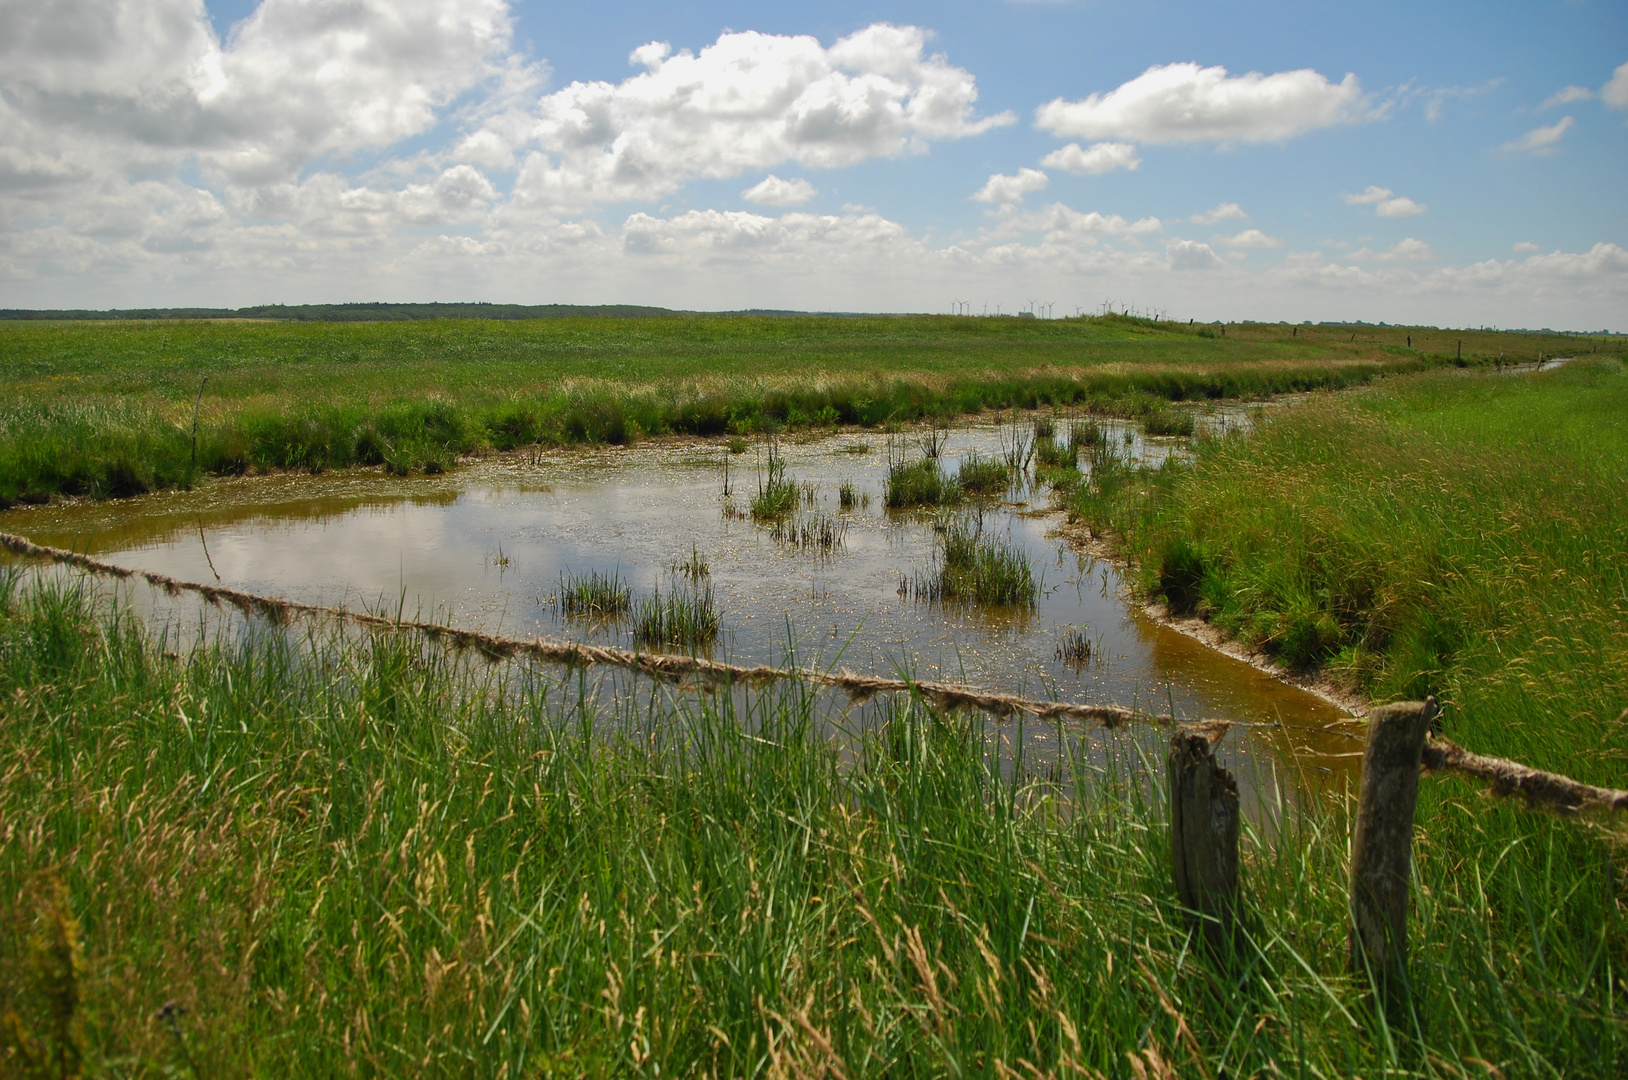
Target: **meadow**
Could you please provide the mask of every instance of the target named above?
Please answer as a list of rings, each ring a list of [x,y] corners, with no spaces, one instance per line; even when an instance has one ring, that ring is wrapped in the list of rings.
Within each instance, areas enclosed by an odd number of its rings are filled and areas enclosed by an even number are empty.
[[[694,316],[342,323],[175,320],[75,322],[0,321],[0,503],[36,502],[56,495],[114,497],[188,485],[205,476],[272,470],[383,466],[399,473],[444,471],[465,455],[539,444],[616,444],[670,433],[707,436],[850,425],[874,426],[1006,408],[1069,405],[1125,415],[1157,414],[1165,401],[1246,397],[1359,384],[1380,375],[1450,364],[1516,362],[1601,347],[1595,340],[1561,336],[1395,328],[1172,324],[1122,316],[1052,320],[914,317]]]
[[[80,580],[0,581],[0,1071],[9,1076],[1120,1076],[1613,1076],[1628,1064],[1621,867],[1575,823],[1487,802],[1459,782],[1429,780],[1416,843],[1413,1006],[1392,1025],[1345,968],[1345,865],[1350,806],[1344,798],[1269,805],[1244,832],[1244,936],[1225,956],[1199,948],[1173,895],[1158,763],[1122,756],[1094,766],[1078,732],[1058,760],[1014,763],[995,724],[903,699],[833,743],[814,696],[802,686],[696,695],[658,690],[653,704],[612,710],[590,704],[578,676],[490,665],[390,633],[347,638],[307,625],[178,648],[155,638]]]

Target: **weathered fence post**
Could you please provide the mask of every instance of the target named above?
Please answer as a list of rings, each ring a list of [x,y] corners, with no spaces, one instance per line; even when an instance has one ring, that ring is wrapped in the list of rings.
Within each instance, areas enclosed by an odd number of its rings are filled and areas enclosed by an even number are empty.
[[[1173,734],[1167,765],[1171,812],[1173,876],[1180,903],[1193,914],[1215,956],[1224,957],[1230,953],[1234,934],[1238,889],[1239,797],[1234,777],[1215,763],[1211,738],[1205,733],[1184,729]]]
[[[1424,744],[1437,707],[1433,697],[1424,702],[1398,703],[1374,709],[1370,718],[1357,818],[1352,842],[1350,892],[1350,957],[1353,972],[1366,975],[1389,1011],[1405,1002],[1408,984],[1406,931],[1414,812]]]

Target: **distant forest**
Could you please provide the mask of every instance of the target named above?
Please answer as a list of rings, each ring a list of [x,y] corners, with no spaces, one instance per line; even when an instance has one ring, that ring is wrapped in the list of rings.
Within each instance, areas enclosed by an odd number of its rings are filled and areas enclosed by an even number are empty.
[[[94,310],[46,310],[0,309],[0,320],[150,320],[173,319],[260,319],[319,322],[406,321],[438,319],[477,319],[514,320],[587,316],[631,318],[678,314],[670,309],[633,305],[532,305],[475,303],[372,303],[292,305],[262,305],[235,309],[221,308],[162,308]]]

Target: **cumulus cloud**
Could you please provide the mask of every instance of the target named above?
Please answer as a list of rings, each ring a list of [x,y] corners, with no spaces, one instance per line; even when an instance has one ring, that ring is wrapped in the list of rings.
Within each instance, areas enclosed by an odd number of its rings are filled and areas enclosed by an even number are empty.
[[[1173,238],[1167,245],[1166,251],[1171,269],[1177,271],[1200,271],[1216,269],[1225,266],[1224,262],[1209,245],[1199,242]]]
[[[1575,85],[1568,85],[1549,97],[1538,107],[1540,111],[1580,101],[1588,100],[1594,98],[1594,92],[1587,88]]]
[[[1224,220],[1239,219],[1247,219],[1248,216],[1237,203],[1221,203],[1210,210],[1202,213],[1192,215],[1190,220],[1195,223],[1203,225],[1212,225]]]
[[[1519,138],[1505,143],[1501,148],[1505,153],[1522,153],[1534,156],[1545,156],[1553,153],[1558,143],[1564,135],[1574,124],[1574,118],[1568,115],[1552,125],[1542,126],[1529,131]]]
[[[1341,199],[1348,205],[1374,205],[1377,217],[1408,217],[1425,213],[1428,207],[1404,196],[1396,196],[1391,189],[1371,185],[1359,194],[1341,193]]]
[[[824,48],[814,37],[728,32],[696,54],[657,42],[634,50],[631,60],[646,70],[621,82],[577,82],[539,99],[534,105],[492,117],[481,130],[524,157],[518,182],[527,198],[541,205],[560,206],[659,198],[693,177],[722,178],[791,161],[809,169],[847,166],[874,157],[924,152],[932,141],[969,137],[1015,121],[1010,113],[979,119],[974,112],[977,90],[974,77],[937,54],[927,55],[924,30],[878,23]]]
[[[1600,89],[1601,100],[1610,107],[1617,109],[1628,109],[1628,61],[1614,69],[1613,77]]]
[[[1133,144],[1121,142],[1100,142],[1083,149],[1078,143],[1071,143],[1047,155],[1040,163],[1044,168],[1056,168],[1074,174],[1103,175],[1120,169],[1135,170],[1142,163]]]
[[[776,207],[788,207],[801,205],[809,201],[818,194],[813,184],[803,178],[784,180],[771,173],[757,184],[745,190],[742,195],[746,200],[757,204]]]
[[[1049,181],[1047,174],[1040,170],[1024,167],[1015,175],[993,174],[979,191],[972,196],[975,200],[1006,205],[1016,204],[1024,200],[1025,195],[1045,188]]]
[[[1150,67],[1145,73],[1111,91],[1073,102],[1059,98],[1037,108],[1036,125],[1061,136],[1157,143],[1206,142],[1229,143],[1279,142],[1315,130],[1361,119],[1364,96],[1354,73],[1335,84],[1311,68],[1266,75],[1255,72],[1233,77],[1221,66],[1205,68],[1190,62]]]
[[[1513,250],[1518,253],[1535,253],[1541,250],[1538,244],[1528,241],[1516,242],[1513,246]]]
[[[1258,229],[1248,229],[1231,236],[1216,236],[1216,242],[1235,248],[1262,249],[1271,249],[1279,247],[1283,244],[1280,239],[1268,235]]]

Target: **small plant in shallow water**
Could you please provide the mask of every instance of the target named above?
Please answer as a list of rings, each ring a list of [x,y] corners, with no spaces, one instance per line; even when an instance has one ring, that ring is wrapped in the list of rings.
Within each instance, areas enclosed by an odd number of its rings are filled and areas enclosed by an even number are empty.
[[[675,577],[682,577],[692,582],[698,582],[705,578],[710,577],[710,567],[707,559],[699,554],[698,547],[692,543],[692,552],[688,559],[682,560],[674,564],[671,569]]]
[[[1032,435],[1015,425],[1003,430],[1000,435],[1002,450],[1002,456],[1008,468],[1013,474],[1020,475],[1024,474],[1033,458],[1035,440]]]
[[[939,533],[940,549],[933,566],[928,572],[918,572],[912,580],[901,583],[901,591],[924,603],[950,602],[991,606],[1033,608],[1038,602],[1040,588],[1027,554],[1010,539],[991,535],[984,531],[981,521],[958,518],[948,521]]]
[[[821,513],[804,514],[778,519],[771,530],[771,537],[803,549],[829,553],[841,547],[845,539],[848,524],[845,519]]]
[[[839,488],[839,507],[845,511],[850,511],[858,507],[868,508],[870,501],[869,493],[861,493],[851,481],[843,481]]]
[[[1078,448],[1072,443],[1067,441],[1060,442],[1051,437],[1035,441],[1035,457],[1037,466],[1052,469],[1073,469],[1077,467]]]
[[[1034,423],[1034,437],[1037,441],[1054,439],[1056,434],[1056,423],[1053,417],[1038,417]]]
[[[871,452],[872,448],[870,443],[865,441],[858,441],[845,444],[841,449],[841,452],[850,454],[859,455],[867,454]]]
[[[1076,671],[1092,659],[1093,647],[1083,628],[1070,627],[1059,640],[1054,651],[1054,658],[1058,661],[1073,667]]]
[[[610,619],[619,618],[627,613],[631,605],[631,592],[627,583],[620,578],[619,571],[603,574],[597,571],[591,571],[585,575],[562,573],[554,598],[555,605],[566,618],[587,618]]]
[[[675,581],[664,594],[658,586],[649,597],[641,598],[633,612],[633,638],[641,645],[686,648],[705,648],[717,639],[721,623],[710,579],[699,582],[686,584]]]
[[[1069,428],[1068,439],[1070,448],[1077,453],[1082,449],[1097,446],[1105,441],[1106,433],[1100,424],[1096,420],[1077,421]]]
[[[961,495],[959,484],[944,475],[935,459],[923,458],[912,462],[897,461],[890,465],[885,488],[884,503],[890,509],[904,509],[955,504]]]
[[[726,445],[729,453],[735,455],[743,454],[748,448],[748,443],[745,438],[738,436],[733,436],[728,441]]]
[[[751,504],[751,516],[756,520],[771,520],[784,516],[796,508],[799,498],[799,490],[797,484],[786,476],[786,466],[775,442],[769,445],[766,468],[759,478],[758,491]]]
[[[1001,460],[983,457],[974,451],[962,459],[958,472],[958,485],[964,493],[979,496],[998,496],[1004,494],[1010,486],[1011,473],[1007,463]]]

